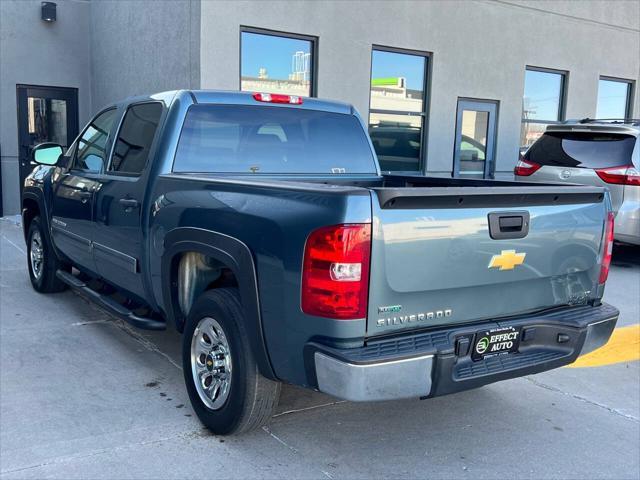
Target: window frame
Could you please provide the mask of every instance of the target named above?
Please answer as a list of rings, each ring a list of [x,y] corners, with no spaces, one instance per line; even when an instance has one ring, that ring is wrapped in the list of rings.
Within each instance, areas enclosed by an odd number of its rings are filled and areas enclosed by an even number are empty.
[[[525,79],[523,87],[526,85],[526,72],[530,71],[553,74],[560,75],[561,77],[560,95],[558,109],[558,120],[545,120],[523,119],[524,107],[521,113],[521,123],[553,124],[558,124],[565,121],[569,74],[569,70],[561,70],[527,65],[525,69]],[[522,97],[524,100],[525,92],[524,88]]]
[[[311,63],[310,90],[308,98],[317,98],[318,59],[319,37],[311,35],[288,32],[244,25],[240,25],[239,32],[239,46],[238,69],[238,91],[243,92],[242,87],[242,60],[243,48],[242,37],[243,33],[249,33],[262,35],[266,35],[290,39],[308,41],[310,45]]]
[[[598,90],[596,96],[596,118],[597,116],[598,102],[598,98],[600,91],[600,81],[605,81],[623,83],[627,84],[627,96],[625,106],[625,114],[624,119],[631,119],[633,116],[633,107],[635,91],[635,81],[633,80],[614,77],[604,75],[600,75],[598,79]]]
[[[456,104],[456,118],[454,135],[453,158],[452,178],[476,178],[474,177],[466,177],[460,174],[460,166],[461,160],[460,156],[462,140],[462,131],[460,128],[460,138],[458,138],[458,127],[461,126],[462,114],[465,109],[460,109],[460,103],[475,104],[473,103],[487,105],[488,121],[487,133],[485,151],[484,167],[482,179],[495,179],[500,113],[500,100],[496,99],[484,99],[468,97],[458,97]],[[489,147],[491,147],[491,159],[487,158],[489,153]],[[475,110],[478,111],[486,111],[484,110]]]
[[[370,117],[372,112],[373,113],[414,116],[418,116],[422,118],[422,130],[420,136],[421,145],[420,143],[419,162],[418,169],[414,170],[402,170],[392,171],[395,173],[404,173],[425,175],[427,168],[427,144],[431,95],[431,84],[430,80],[432,75],[433,53],[428,51],[423,51],[376,44],[371,45],[369,78],[368,82],[369,92],[368,111],[366,127],[368,134],[370,126]],[[373,59],[374,51],[379,51],[384,52],[424,57],[425,63],[423,85],[423,90],[422,108],[421,112],[412,112],[371,108],[371,86],[373,70]]]
[[[560,75],[561,79],[559,104],[558,105],[558,116],[557,120],[548,120],[526,119],[524,117],[524,104],[523,102],[521,112],[520,133],[524,124],[534,124],[546,126],[548,125],[561,124],[566,120],[566,111],[568,92],[568,85],[570,72],[567,70],[554,69],[550,68],[527,65],[525,67],[525,75],[523,85],[522,101],[524,100],[526,89],[526,72],[529,71]],[[523,148],[522,139],[519,137],[519,148]]]
[[[105,150],[106,156],[100,171],[89,170],[87,169],[76,168],[77,157],[80,150],[79,144],[84,134],[94,122],[99,117],[109,111],[116,111],[117,113],[118,107],[115,105],[111,105],[104,108],[94,115],[88,123],[84,127],[73,142],[68,148],[68,151],[75,147],[68,169],[69,172],[77,172],[86,174],[99,175],[105,172],[105,167],[110,161],[110,154],[112,146],[109,142],[112,142],[112,137],[117,118],[114,121],[110,130],[107,136],[107,140],[105,144]]]
[[[149,159],[155,155],[155,149],[158,137],[158,133],[162,128],[164,119],[166,112],[166,105],[161,100],[145,100],[137,102],[131,103],[124,106],[124,110],[117,122],[117,126],[114,132],[109,151],[108,160],[102,174],[111,177],[119,177],[132,178],[136,179],[142,176],[149,164]],[[160,104],[162,109],[157,128],[154,134],[154,137],[149,149],[149,153],[142,169],[139,173],[112,171],[110,170],[117,140],[123,126],[124,120],[130,109],[136,106],[147,104],[155,104]]]

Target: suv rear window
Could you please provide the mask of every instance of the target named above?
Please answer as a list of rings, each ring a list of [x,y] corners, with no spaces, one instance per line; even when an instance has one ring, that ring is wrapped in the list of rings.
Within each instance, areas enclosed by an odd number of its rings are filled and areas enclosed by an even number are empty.
[[[635,136],[606,133],[590,132],[547,132],[531,146],[524,156],[525,160],[529,160],[541,165],[567,167],[575,167],[597,169],[628,165],[632,164],[632,154],[636,140]]]
[[[365,132],[357,118],[351,115],[319,111],[270,106],[219,105],[193,105],[188,111],[180,137],[173,170],[179,172],[254,173],[260,174],[289,173],[293,174],[356,173],[376,173],[375,161]]]

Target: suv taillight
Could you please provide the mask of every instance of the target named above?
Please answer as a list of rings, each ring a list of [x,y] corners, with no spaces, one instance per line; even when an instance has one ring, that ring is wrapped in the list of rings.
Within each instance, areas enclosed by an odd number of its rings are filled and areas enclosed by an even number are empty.
[[[609,212],[607,218],[605,229],[603,252],[599,282],[601,284],[605,283],[607,279],[610,267],[614,238],[614,216],[613,212]]]
[[[514,169],[514,174],[517,176],[528,176],[532,174],[536,171],[541,168],[541,165],[536,163],[529,160],[525,160],[521,155]]]
[[[306,242],[303,262],[301,304],[303,312],[312,315],[342,320],[366,318],[367,312],[370,252],[371,248],[371,224],[343,224],[319,228],[310,234]]]
[[[611,184],[633,185],[640,186],[640,171],[631,165],[623,166],[600,169],[596,169],[595,171],[600,178],[605,182]]]

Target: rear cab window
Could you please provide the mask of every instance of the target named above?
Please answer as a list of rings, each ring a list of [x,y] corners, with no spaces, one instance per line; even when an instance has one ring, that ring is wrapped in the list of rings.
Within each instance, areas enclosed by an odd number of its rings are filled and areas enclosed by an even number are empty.
[[[553,166],[575,168],[599,169],[631,165],[636,139],[633,135],[595,132],[546,132],[538,141],[534,143],[524,155],[524,159],[545,166]]]
[[[112,173],[121,173],[131,175],[139,175],[145,167],[163,110],[162,104],[158,102],[135,104],[129,107],[125,115],[115,144],[111,161],[108,171]]]
[[[186,116],[178,145],[173,168],[173,172],[257,174],[376,174],[376,164],[367,136],[359,120],[353,115],[313,110],[266,106],[224,105],[199,104],[191,106]]]

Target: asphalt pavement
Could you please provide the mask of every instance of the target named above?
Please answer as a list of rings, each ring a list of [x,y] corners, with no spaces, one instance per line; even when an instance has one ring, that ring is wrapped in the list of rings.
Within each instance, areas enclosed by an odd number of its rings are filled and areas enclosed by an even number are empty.
[[[184,387],[179,357],[180,337],[175,331],[153,332],[137,330],[113,318],[72,292],[42,296],[31,289],[26,268],[25,244],[15,218],[0,219],[0,479],[35,478],[299,478],[536,478],[589,478],[640,479],[640,367],[638,359],[618,361],[613,350],[595,367],[567,368],[489,385],[480,389],[425,401],[415,400],[360,404],[346,402],[296,387],[284,386],[278,412],[268,427],[240,437],[221,438],[207,433],[193,413]],[[640,249],[617,247],[604,300],[621,309],[619,328],[636,325],[640,318]]]

